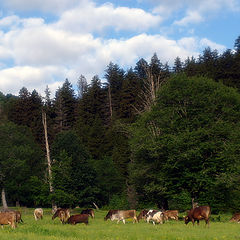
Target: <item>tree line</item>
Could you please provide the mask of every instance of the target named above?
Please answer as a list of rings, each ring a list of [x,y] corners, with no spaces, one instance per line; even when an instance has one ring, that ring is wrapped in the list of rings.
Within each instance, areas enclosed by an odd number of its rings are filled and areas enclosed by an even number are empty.
[[[117,64],[110,63],[105,70],[104,82],[96,74],[89,84],[83,75],[79,76],[76,92],[68,79],[56,91],[52,100],[50,89],[46,87],[45,96],[40,96],[36,90],[29,92],[26,87],[21,88],[18,96],[0,93],[0,185],[5,194],[8,204],[29,206],[50,206],[52,201],[63,207],[88,206],[95,202],[100,206],[123,208],[133,207],[140,208],[150,206],[184,209],[189,207],[193,198],[200,202],[211,204],[213,209],[224,210],[239,209],[239,201],[240,191],[238,182],[240,178],[239,170],[240,164],[239,159],[240,69],[240,36],[236,39],[233,50],[229,49],[221,54],[207,47],[197,59],[192,57],[182,61],[178,56],[175,60],[173,67],[161,62],[155,52],[149,63],[141,58],[132,69],[124,70]],[[44,131],[42,121],[42,112],[46,112],[54,192],[49,193]]]

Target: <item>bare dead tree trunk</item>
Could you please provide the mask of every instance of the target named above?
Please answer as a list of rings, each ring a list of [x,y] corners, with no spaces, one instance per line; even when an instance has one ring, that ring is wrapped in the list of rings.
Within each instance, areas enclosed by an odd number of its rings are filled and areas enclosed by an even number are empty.
[[[193,209],[197,207],[198,207],[198,202],[195,202],[195,200],[196,199],[192,198],[192,207]]]
[[[47,126],[46,114],[43,110],[42,115],[42,121],[44,128],[45,141],[46,149],[46,155],[48,166],[49,185],[50,194],[52,194],[54,191],[52,183],[52,177],[51,164],[50,153],[48,141]],[[52,201],[52,210],[55,211],[53,210],[57,209],[57,207],[54,201]]]
[[[3,208],[5,209],[9,208],[8,207],[6,199],[5,189],[3,187],[2,189],[1,196]]]
[[[96,203],[93,202],[93,204],[98,212],[99,208],[96,204]]]

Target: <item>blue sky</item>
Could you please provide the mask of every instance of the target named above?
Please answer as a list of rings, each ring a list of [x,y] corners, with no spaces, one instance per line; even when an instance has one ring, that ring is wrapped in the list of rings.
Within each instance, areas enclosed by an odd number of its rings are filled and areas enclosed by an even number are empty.
[[[74,86],[82,73],[90,82],[93,75],[97,74],[102,77],[106,68],[110,61],[118,64],[125,69],[133,67],[140,58],[145,58],[148,62],[155,52],[163,63],[167,62],[171,65],[178,55],[183,61],[189,56],[198,56],[208,46],[217,50],[221,53],[228,48],[233,49],[235,39],[240,35],[240,0],[124,0],[120,1],[88,0],[0,0],[0,90],[5,94],[10,93],[18,95],[19,90],[24,86],[30,91],[34,89],[44,96],[44,90],[48,84],[53,94],[67,77]]]

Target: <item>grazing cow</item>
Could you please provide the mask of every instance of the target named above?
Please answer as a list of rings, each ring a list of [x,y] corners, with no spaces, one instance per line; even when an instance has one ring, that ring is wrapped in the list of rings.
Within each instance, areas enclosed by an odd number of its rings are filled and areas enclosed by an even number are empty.
[[[149,224],[150,219],[152,221],[155,226],[155,223],[163,224],[164,218],[163,212],[156,210],[149,210],[147,214],[146,215],[146,219]]]
[[[137,217],[138,222],[142,219],[146,220],[146,216],[149,210],[145,209],[143,210],[141,210],[141,211]]]
[[[67,223],[70,224],[74,225],[78,223],[86,223],[84,224],[88,225],[88,222],[89,214],[76,214],[78,215],[73,215],[68,218]]]
[[[232,219],[231,217],[230,222],[236,222],[240,223],[240,213],[237,213],[233,214]]]
[[[15,213],[11,211],[7,212],[1,212],[0,215],[0,224],[2,227],[3,229],[3,225],[11,225],[11,227],[15,229],[16,227],[16,213]]]
[[[43,219],[43,209],[41,208],[36,208],[34,211],[34,216],[36,221],[40,219]]]
[[[21,212],[17,210],[3,209],[1,209],[0,212],[14,212],[12,213],[16,214],[16,222],[18,223],[22,222],[23,224],[23,221],[21,217]]]
[[[112,221],[115,220],[117,220],[117,223],[122,220],[125,225],[125,219],[132,218],[133,218],[133,223],[136,222],[138,222],[136,215],[136,210],[109,210],[109,211],[104,219],[105,221],[109,219]]]
[[[59,207],[53,216],[52,215],[52,220],[53,220],[57,217],[59,217],[61,222],[62,222],[62,224],[66,223],[69,217],[70,217],[70,213],[69,209],[60,208]]]
[[[86,210],[83,210],[82,209],[81,214],[88,214],[88,215],[92,217],[90,218],[94,218],[95,217],[94,212],[94,210],[92,209],[84,209]]]
[[[188,224],[191,220],[194,226],[195,220],[199,226],[199,220],[203,220],[204,219],[206,223],[207,226],[207,223],[209,227],[209,220],[211,212],[210,207],[208,206],[200,206],[190,210],[185,218],[185,224]]]
[[[167,220],[172,219],[178,221],[178,219],[179,211],[177,210],[167,210],[163,212],[164,218],[164,220]]]

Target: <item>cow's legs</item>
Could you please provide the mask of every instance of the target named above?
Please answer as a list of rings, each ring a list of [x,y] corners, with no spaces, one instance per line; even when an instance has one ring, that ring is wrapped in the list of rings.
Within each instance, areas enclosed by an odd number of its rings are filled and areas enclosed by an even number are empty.
[[[125,219],[122,220],[125,225]]]

